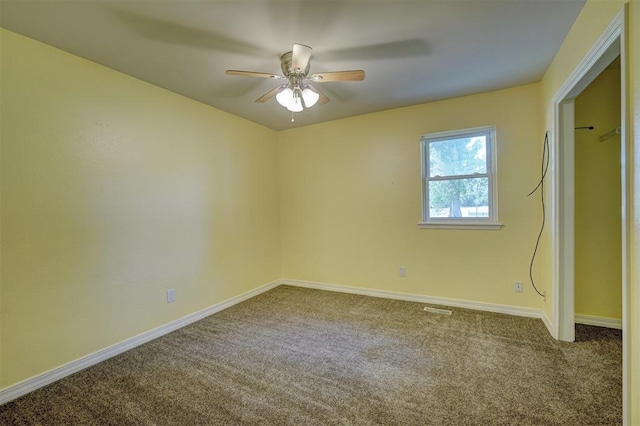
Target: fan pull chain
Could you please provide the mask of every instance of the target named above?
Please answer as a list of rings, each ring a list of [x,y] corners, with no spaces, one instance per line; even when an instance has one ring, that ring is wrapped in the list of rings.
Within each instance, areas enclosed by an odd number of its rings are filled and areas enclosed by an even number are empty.
[[[291,121],[292,123],[295,122],[294,115],[293,117],[293,112],[291,112]]]

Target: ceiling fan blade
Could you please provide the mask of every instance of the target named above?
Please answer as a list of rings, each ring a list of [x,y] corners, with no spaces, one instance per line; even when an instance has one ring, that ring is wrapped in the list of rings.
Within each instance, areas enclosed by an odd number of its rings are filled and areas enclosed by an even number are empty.
[[[227,70],[225,73],[228,75],[243,76],[257,77],[261,78],[280,79],[285,77],[281,75],[272,74],[260,72],[247,71],[235,70]]]
[[[254,101],[257,103],[263,103],[267,101],[277,94],[283,90],[288,86],[285,84],[283,84],[272,89],[268,92],[263,95],[259,98]]]
[[[333,72],[317,73],[310,76],[311,80],[317,83],[325,82],[342,81],[361,81],[365,79],[365,74],[363,70],[350,70],[348,71],[337,71]]]
[[[319,99],[320,104],[325,104],[329,102],[330,100],[327,96],[312,85],[306,85],[310,88],[309,89],[316,93],[320,96]]]
[[[348,48],[322,52],[316,52],[314,56],[316,60],[332,62],[337,61],[354,61],[388,59],[395,59],[415,57],[424,57],[430,53],[429,45],[423,39],[411,39],[400,41]]]
[[[247,43],[227,36],[221,32],[210,30],[205,31],[187,26],[174,22],[153,18],[144,14],[109,8],[105,7],[105,11],[113,15],[131,30],[146,38],[159,42],[186,46],[193,48],[210,49],[223,52],[240,53],[267,58],[264,46]]]
[[[308,46],[300,44],[294,44],[293,46],[291,63],[292,71],[298,73],[304,73],[307,69],[311,56],[312,48]]]

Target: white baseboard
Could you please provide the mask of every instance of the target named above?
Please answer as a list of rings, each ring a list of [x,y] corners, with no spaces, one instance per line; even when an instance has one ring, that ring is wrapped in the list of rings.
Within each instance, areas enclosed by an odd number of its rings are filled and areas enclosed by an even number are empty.
[[[549,318],[544,310],[542,310],[541,313],[541,319],[552,337],[557,340],[557,337],[554,332],[553,325],[552,321]]]
[[[575,314],[575,323],[579,324],[603,327],[622,330],[622,319],[595,316],[580,314]]]
[[[406,293],[347,286],[335,284],[289,279],[281,279],[269,283],[166,324],[103,349],[8,387],[0,390],[0,405],[103,361],[183,327],[281,285],[287,285],[384,298],[401,300],[478,310],[541,319],[551,332],[551,323],[543,310],[504,305],[428,296]],[[599,324],[590,323],[588,324],[606,326]]]
[[[208,307],[133,337],[43,373],[8,387],[0,390],[0,405],[4,404],[21,396],[52,383],[65,377],[117,355],[211,315],[280,285],[280,281],[273,281],[257,288]]]
[[[336,284],[325,283],[292,279],[281,279],[279,284],[347,293],[357,294],[376,297],[393,299],[463,308],[477,310],[534,318],[538,318],[544,321],[546,316],[542,310],[538,309],[471,301],[465,300],[426,296],[422,295],[365,288],[347,286]]]

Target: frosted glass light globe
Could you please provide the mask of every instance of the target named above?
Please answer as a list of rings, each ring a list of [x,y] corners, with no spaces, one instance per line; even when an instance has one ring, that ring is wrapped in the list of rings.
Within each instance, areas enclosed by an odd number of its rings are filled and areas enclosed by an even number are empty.
[[[302,92],[302,97],[304,101],[305,107],[310,108],[316,104],[319,99],[319,94],[315,92],[308,88],[305,88]]]
[[[292,112],[299,112],[303,111],[302,100],[300,97],[293,97],[291,100],[290,104],[288,105],[287,109]]]
[[[276,99],[279,104],[283,106],[288,108],[293,98],[293,90],[288,87],[276,95]]]

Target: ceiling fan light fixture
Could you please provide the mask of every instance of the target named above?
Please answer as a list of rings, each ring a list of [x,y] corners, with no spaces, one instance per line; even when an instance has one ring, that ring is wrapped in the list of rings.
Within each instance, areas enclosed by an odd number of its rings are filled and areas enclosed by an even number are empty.
[[[286,83],[276,86],[255,100],[256,103],[263,103],[275,97],[278,103],[292,112],[301,112],[306,108],[312,108],[316,103],[327,104],[330,99],[313,85],[307,84],[307,80],[318,83],[322,82],[359,81],[364,80],[364,70],[333,71],[313,74],[309,75],[312,48],[295,42],[292,50],[283,54],[280,59],[282,75],[254,71],[232,70],[226,70],[227,75],[267,78],[274,80],[285,79]]]
[[[288,108],[293,98],[293,90],[289,87],[286,88],[276,95],[276,99],[278,103],[284,107]]]
[[[316,104],[319,99],[320,95],[317,93],[311,90],[310,88],[306,87],[302,92],[302,97],[304,101],[305,107],[310,108]]]
[[[302,112],[303,110],[302,102],[301,102],[300,98],[296,99],[293,99],[291,103],[287,108],[289,111],[294,112]]]
[[[299,87],[295,87],[292,92],[292,96],[287,107],[288,110],[292,112],[300,112],[304,110],[302,102],[303,99],[301,95],[302,93],[301,89]]]

